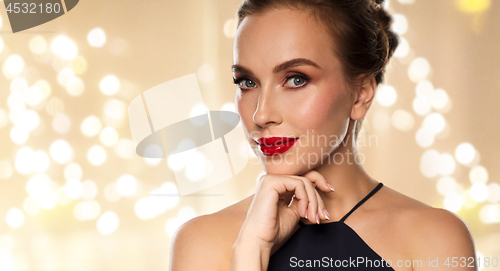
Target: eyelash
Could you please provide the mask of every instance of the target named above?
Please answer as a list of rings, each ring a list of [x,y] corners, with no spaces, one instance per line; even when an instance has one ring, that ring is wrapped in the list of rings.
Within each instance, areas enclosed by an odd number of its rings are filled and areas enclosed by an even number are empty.
[[[311,79],[307,76],[303,74],[299,73],[295,73],[286,77],[285,82],[285,83],[289,81],[290,79],[295,78],[300,78],[304,80],[305,82],[301,85],[297,87],[292,87],[292,89],[298,89],[302,88],[307,85],[310,80]],[[237,85],[242,81],[245,80],[255,81],[250,79],[246,77],[240,77],[238,78],[233,78],[233,83]],[[240,86],[240,89],[245,90],[249,89],[247,88],[241,88]]]

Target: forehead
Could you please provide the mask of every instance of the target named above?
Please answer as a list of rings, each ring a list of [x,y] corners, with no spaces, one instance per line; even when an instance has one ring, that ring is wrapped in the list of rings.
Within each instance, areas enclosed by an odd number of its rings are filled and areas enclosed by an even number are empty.
[[[266,65],[273,66],[279,63],[295,58],[305,58],[310,59],[322,66],[334,66],[339,65],[337,58],[333,55],[332,44],[323,26],[311,16],[309,12],[293,9],[280,8],[272,10],[259,14],[247,16],[241,23],[236,35],[233,48],[233,62],[236,64],[249,65]]]

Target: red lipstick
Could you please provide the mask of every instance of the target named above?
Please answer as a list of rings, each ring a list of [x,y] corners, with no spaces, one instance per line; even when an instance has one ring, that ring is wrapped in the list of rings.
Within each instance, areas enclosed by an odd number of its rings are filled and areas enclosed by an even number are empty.
[[[273,156],[284,153],[294,145],[298,138],[280,137],[269,137],[267,138],[259,138],[258,141],[260,149],[263,153],[264,155],[269,156]]]

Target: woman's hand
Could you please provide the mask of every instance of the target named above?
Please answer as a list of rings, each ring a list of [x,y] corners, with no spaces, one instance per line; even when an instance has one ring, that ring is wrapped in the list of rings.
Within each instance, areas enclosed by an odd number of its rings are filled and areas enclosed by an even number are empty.
[[[323,201],[315,188],[319,188],[322,192],[332,192],[333,188],[319,172],[312,170],[302,176],[266,174],[261,177],[254,198],[248,211],[246,219],[240,231],[239,240],[249,240],[256,243],[262,248],[269,250],[275,245],[280,243],[288,238],[292,233],[301,217],[304,217],[313,223],[319,223],[320,220],[329,220],[329,216],[325,209]]]

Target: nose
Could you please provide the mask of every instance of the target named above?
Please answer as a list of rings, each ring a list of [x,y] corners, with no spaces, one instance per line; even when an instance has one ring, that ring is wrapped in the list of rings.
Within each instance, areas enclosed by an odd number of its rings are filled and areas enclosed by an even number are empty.
[[[276,97],[275,89],[269,86],[267,87],[262,87],[259,96],[256,110],[253,116],[253,120],[259,127],[264,128],[274,124],[281,124],[282,120],[280,112],[279,107],[280,106],[278,97]]]

